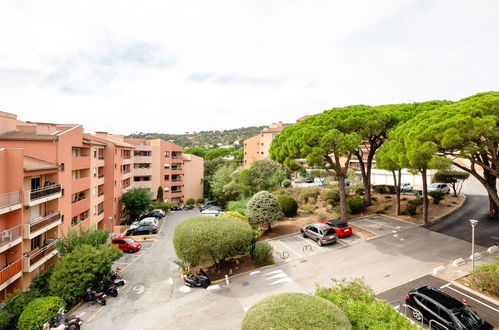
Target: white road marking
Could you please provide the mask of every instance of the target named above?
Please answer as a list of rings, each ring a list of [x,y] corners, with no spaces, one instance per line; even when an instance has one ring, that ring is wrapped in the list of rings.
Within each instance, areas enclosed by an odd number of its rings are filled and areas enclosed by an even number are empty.
[[[288,277],[281,279],[273,282],[269,284],[272,285],[279,284],[281,283],[290,282],[292,281],[291,278]]]
[[[276,274],[267,278],[267,279],[271,280],[269,279],[273,279],[280,278],[287,277],[287,276],[284,272],[280,274]]]
[[[284,272],[280,269],[273,271],[263,274],[262,275],[262,276],[274,274],[281,273],[282,273]]]
[[[302,257],[297,253],[284,243],[280,240],[277,241],[279,242],[286,248],[300,258]]]
[[[466,294],[450,286],[450,283],[447,284],[441,287],[441,289],[444,288],[448,288],[458,293],[483,305],[493,310],[494,311],[499,313],[499,309],[497,309],[489,305]]]
[[[324,251],[325,251],[321,246],[317,245],[314,247],[317,247],[319,250]],[[299,238],[303,240],[308,243],[310,242],[308,241],[304,238],[300,236],[296,236]]]

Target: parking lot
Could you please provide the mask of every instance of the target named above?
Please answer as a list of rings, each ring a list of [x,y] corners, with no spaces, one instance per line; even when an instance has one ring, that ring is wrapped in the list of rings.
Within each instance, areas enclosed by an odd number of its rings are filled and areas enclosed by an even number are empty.
[[[465,288],[430,275],[426,275],[378,294],[378,298],[391,302],[394,307],[399,306],[399,310],[404,313],[405,307],[401,304],[404,304],[406,295],[410,290],[424,286],[431,286],[440,289],[461,302],[465,297],[469,307],[477,312],[479,316],[490,323],[495,326],[499,326],[499,305],[492,302],[479,296]],[[410,316],[411,312],[407,308],[407,315]]]
[[[300,234],[293,235],[271,240],[267,240],[268,243],[272,245],[273,249],[274,259],[277,264],[299,259],[313,255],[337,249],[363,241],[363,239],[355,235],[353,235],[343,238],[338,238],[336,243],[320,246],[310,239],[309,238],[305,238]]]
[[[417,225],[404,221],[381,215],[374,215],[372,216],[350,220],[350,224],[354,225],[364,230],[368,231],[377,236],[383,236],[391,234],[396,234],[401,231],[417,227]]]

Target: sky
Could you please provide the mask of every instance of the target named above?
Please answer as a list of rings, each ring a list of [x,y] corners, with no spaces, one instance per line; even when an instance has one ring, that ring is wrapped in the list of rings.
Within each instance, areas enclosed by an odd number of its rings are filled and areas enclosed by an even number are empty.
[[[137,132],[181,133],[265,125],[279,121],[291,123],[303,115],[318,113],[330,108],[355,104],[371,105],[444,99],[456,100],[481,92],[499,89],[499,0],[402,1],[362,0],[352,1],[318,0],[138,1],[115,0],[57,1],[16,1],[0,1],[0,110],[17,114],[20,120],[83,124],[86,131],[105,131],[122,134]]]

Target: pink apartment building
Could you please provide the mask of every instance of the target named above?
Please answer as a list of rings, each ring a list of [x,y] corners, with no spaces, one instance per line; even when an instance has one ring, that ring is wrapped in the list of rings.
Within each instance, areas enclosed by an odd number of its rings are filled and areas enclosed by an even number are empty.
[[[285,125],[280,121],[278,123],[274,123],[265,128],[261,131],[259,135],[254,136],[244,141],[244,149],[243,168],[249,168],[254,161],[269,158],[269,151],[270,145],[273,139],[277,134],[281,132]]]

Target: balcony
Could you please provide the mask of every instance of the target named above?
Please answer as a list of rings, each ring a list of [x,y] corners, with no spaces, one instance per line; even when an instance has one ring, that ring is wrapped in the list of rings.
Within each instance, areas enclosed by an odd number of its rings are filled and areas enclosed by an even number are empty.
[[[152,161],[152,156],[134,156],[134,163],[151,163]]]
[[[49,230],[56,227],[62,223],[61,215],[61,211],[57,211],[43,217],[39,217],[32,219],[30,223],[25,224],[24,237],[26,239],[32,239]]]
[[[21,236],[22,227],[23,226],[19,225],[12,228],[0,232],[0,253],[1,253],[22,242],[22,234]]]
[[[10,264],[6,267],[0,270],[0,290],[3,290],[9,285],[22,276],[22,270],[21,268],[22,264],[22,260],[20,259]]]
[[[88,156],[78,156],[76,157],[72,157],[72,170],[86,169],[90,168],[90,157]]]
[[[101,167],[105,166],[105,161],[103,155],[101,159],[100,155],[99,157],[96,161],[96,163],[97,167]]]
[[[174,171],[182,171],[182,167],[173,167],[172,165],[171,170]]]
[[[53,184],[40,188],[26,191],[27,195],[25,199],[25,206],[32,206],[49,201],[55,199],[59,198],[63,195],[61,192],[62,188],[60,184]]]
[[[90,207],[90,199],[89,197],[85,197],[85,198],[79,200],[73,203],[72,204],[71,206],[72,210],[71,215],[72,217],[76,216],[89,209]]]
[[[72,181],[71,185],[72,191],[72,193],[77,193],[81,191],[84,191],[90,188],[90,177],[88,176],[86,177],[80,178]]]
[[[134,176],[151,176],[153,171],[152,172],[152,168],[148,167],[150,168],[134,168],[133,171]]]
[[[58,254],[58,250],[56,248],[56,243],[58,240],[57,238],[50,243],[40,249],[38,248],[35,249],[26,254],[23,261],[23,272],[32,272],[56,255]]]
[[[99,209],[96,220],[98,222],[104,219],[104,209],[100,210]]]
[[[97,204],[99,204],[103,202],[104,202],[105,197],[104,196],[104,192],[99,192],[97,196]]]
[[[105,180],[103,173],[101,176],[100,174],[97,178],[97,182],[96,183],[98,186],[104,184]]]
[[[2,214],[18,209],[22,207],[22,195],[21,191],[15,191],[13,192],[12,192],[0,194],[0,214]]]

